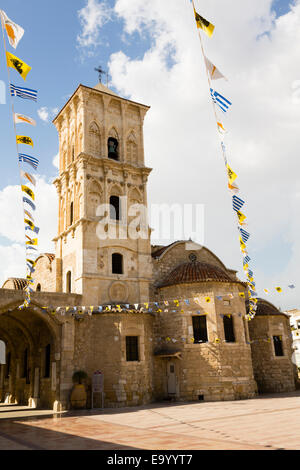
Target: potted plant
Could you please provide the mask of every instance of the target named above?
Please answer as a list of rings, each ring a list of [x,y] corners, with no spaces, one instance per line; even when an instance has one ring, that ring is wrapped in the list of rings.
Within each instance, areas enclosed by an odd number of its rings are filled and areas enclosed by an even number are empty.
[[[74,372],[72,378],[74,385],[71,393],[71,397],[70,401],[71,401],[72,408],[79,409],[87,408],[86,407],[87,399],[87,395],[84,382],[87,378],[88,377],[86,372],[81,370]]]

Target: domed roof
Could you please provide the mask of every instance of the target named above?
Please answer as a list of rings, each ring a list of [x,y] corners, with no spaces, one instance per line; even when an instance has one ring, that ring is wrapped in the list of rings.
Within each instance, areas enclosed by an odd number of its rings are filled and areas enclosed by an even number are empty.
[[[28,283],[26,279],[20,278],[8,278],[4,283],[2,287],[3,288],[5,289],[5,285],[9,282],[11,282],[13,285],[14,290],[24,290]]]
[[[229,276],[225,271],[218,267],[213,265],[202,262],[192,261],[193,262],[184,263],[179,265],[166,276],[158,285],[158,287],[164,287],[173,285],[186,283],[205,282],[213,281],[216,282],[228,282],[232,283],[241,282],[234,279]]]
[[[287,316],[287,315],[279,310],[272,304],[264,299],[258,298],[257,306],[257,310],[256,311],[255,316],[259,316],[264,315],[262,316],[269,315],[282,315]],[[248,303],[247,301],[246,306],[247,311],[249,311],[249,301]]]

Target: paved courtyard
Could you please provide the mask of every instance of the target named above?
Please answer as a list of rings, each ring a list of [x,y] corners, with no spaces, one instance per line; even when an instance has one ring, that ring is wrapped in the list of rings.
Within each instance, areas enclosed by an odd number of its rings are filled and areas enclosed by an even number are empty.
[[[65,449],[98,450],[192,450],[249,450],[300,449],[300,391],[292,393],[260,396],[256,399],[226,402],[172,403],[157,403],[141,407],[121,409],[91,410],[64,413],[55,415],[50,411],[30,410],[24,407],[0,405],[0,450],[61,450]]]

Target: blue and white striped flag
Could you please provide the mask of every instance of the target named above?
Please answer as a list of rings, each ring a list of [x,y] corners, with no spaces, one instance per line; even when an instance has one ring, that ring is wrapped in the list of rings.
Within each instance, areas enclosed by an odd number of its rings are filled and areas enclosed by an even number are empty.
[[[12,84],[10,84],[10,90],[11,96],[16,96],[25,99],[34,100],[32,101],[37,101],[37,91],[32,89],[16,86]]]
[[[27,203],[34,211],[36,208],[35,204],[29,199],[27,197],[23,197],[23,202]]]
[[[240,230],[241,237],[244,243],[246,243],[248,240],[250,236],[250,233],[249,233],[243,229],[239,227],[238,228],[239,232]]]
[[[249,269],[248,271],[248,275],[251,277],[253,277],[253,271]]]
[[[37,169],[39,162],[40,161],[36,158],[22,153],[19,153],[19,162],[24,162],[29,164],[35,169]]]
[[[239,211],[242,207],[244,205],[245,201],[244,201],[240,198],[235,195],[234,194],[232,198],[233,204],[233,208],[235,211]]]
[[[243,260],[243,265],[245,265],[249,263],[251,259],[247,254],[246,258],[245,256]]]
[[[216,91],[211,88],[210,89],[211,95],[214,102],[214,103],[218,105],[223,112],[227,112],[227,111],[232,104],[232,103]]]
[[[37,234],[39,234],[40,228],[38,227],[34,227],[34,229],[30,228],[32,227],[27,226],[26,225],[25,230],[30,230]]]

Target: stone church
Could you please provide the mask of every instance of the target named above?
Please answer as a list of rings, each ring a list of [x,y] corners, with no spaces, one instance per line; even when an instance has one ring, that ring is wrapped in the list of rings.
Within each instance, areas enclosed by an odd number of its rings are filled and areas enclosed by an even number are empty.
[[[34,291],[29,308],[17,309],[23,301],[26,279],[9,278],[0,290],[0,340],[6,344],[6,363],[0,366],[0,401],[63,410],[69,408],[73,371],[84,370],[88,375],[88,407],[91,400],[91,384],[93,373],[99,370],[104,374],[104,406],[109,407],[138,405],[166,399],[199,401],[230,400],[250,398],[259,393],[295,390],[295,371],[292,362],[291,334],[288,317],[265,300],[259,300],[256,318],[247,322],[247,286],[211,251],[190,241],[178,241],[167,246],[151,246],[151,231],[145,218],[134,225],[135,214],[131,207],[147,207],[147,182],[151,170],[144,163],[143,122],[149,107],[123,98],[100,83],[94,88],[80,85],[53,121],[59,136],[59,176],[54,180],[59,200],[58,231],[55,240],[55,253],[41,253],[36,264]]]

